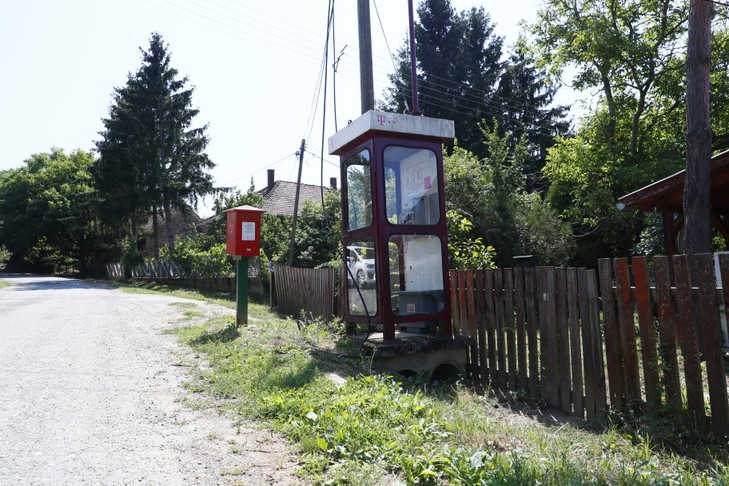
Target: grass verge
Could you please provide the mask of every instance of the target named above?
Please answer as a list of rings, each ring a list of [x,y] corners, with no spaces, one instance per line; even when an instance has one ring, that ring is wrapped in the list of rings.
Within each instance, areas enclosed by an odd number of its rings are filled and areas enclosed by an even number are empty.
[[[401,484],[526,485],[729,485],[726,449],[693,436],[689,441],[679,429],[665,426],[659,441],[649,434],[659,427],[629,420],[587,425],[576,421],[551,419],[547,411],[498,400],[489,394],[478,394],[462,383],[434,388],[416,380],[395,379],[378,373],[367,360],[359,358],[356,349],[334,329],[316,321],[283,319],[271,313],[264,305],[249,305],[252,325],[238,330],[230,318],[214,318],[202,324],[176,329],[179,339],[206,357],[208,364],[193,387],[222,399],[217,402],[239,419],[255,420],[284,434],[296,447],[302,459],[299,474],[312,484],[390,485],[395,477]],[[334,383],[328,376],[332,371],[347,377],[343,384]]]

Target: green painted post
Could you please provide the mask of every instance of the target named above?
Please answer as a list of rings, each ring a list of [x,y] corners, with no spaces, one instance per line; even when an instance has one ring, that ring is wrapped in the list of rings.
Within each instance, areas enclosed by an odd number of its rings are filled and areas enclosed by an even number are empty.
[[[239,326],[247,325],[248,321],[248,256],[241,256],[243,257],[238,257],[236,267],[237,288],[236,297],[236,325]]]

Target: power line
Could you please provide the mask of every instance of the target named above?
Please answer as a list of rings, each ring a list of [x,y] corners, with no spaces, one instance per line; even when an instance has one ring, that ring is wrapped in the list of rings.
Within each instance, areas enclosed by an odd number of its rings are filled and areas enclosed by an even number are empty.
[[[252,172],[248,173],[236,178],[229,181],[228,183],[224,184],[225,187],[232,186],[236,182],[248,177],[252,177],[254,175],[263,171],[287,159],[293,155],[297,155],[294,153],[290,153],[279,159],[266,165],[266,166],[260,168]]]

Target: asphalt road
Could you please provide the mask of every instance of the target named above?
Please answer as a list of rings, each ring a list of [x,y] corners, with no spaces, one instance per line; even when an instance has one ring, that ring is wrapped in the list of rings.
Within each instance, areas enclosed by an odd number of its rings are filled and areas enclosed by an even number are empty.
[[[230,421],[209,410],[194,410],[181,403],[189,394],[182,385],[190,370],[182,355],[186,352],[166,330],[181,318],[183,307],[169,305],[183,300],[164,296],[125,293],[91,282],[50,277],[0,275],[13,285],[0,291],[0,485],[59,484],[271,484],[288,483],[284,449],[262,431],[236,429]]]

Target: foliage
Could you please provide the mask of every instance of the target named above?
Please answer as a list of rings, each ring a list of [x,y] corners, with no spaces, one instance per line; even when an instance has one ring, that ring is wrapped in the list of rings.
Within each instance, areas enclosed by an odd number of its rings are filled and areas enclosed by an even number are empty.
[[[514,47],[514,51],[505,63],[496,94],[498,100],[505,105],[505,115],[494,119],[492,122],[482,121],[482,125],[497,126],[501,136],[510,135],[509,142],[514,148],[517,144],[524,144],[525,157],[520,168],[525,179],[525,188],[527,192],[537,191],[543,194],[546,190],[547,184],[541,172],[546,160],[548,149],[554,144],[557,137],[565,135],[569,132],[569,125],[565,118],[568,108],[564,106],[554,106],[553,101],[557,91],[557,84],[551,80],[545,68],[537,66],[538,62],[526,39],[521,36]]]
[[[305,200],[299,217],[296,238],[294,260],[294,267],[317,268],[329,266],[340,267],[342,260],[341,235],[341,219],[340,192],[332,189],[326,191],[323,203],[313,203]]]
[[[552,207],[537,194],[524,194],[519,197],[519,202],[516,206],[514,219],[519,239],[519,254],[531,254],[537,257],[538,264],[552,266],[568,266],[575,251],[576,244],[571,226],[563,221]]]
[[[458,147],[444,159],[445,192],[447,209],[452,217],[457,215],[469,221],[472,226],[467,236],[455,225],[449,228],[452,243],[459,244],[467,237],[482,241],[483,246],[495,249],[489,251],[495,263],[500,266],[513,266],[512,256],[523,254],[538,255],[541,263],[566,264],[573,252],[574,242],[570,228],[538,194],[528,194],[522,169],[527,158],[525,141],[515,142],[510,135],[501,135],[498,125],[492,128],[482,125],[481,129],[484,143],[489,147],[490,156],[481,159]]]
[[[495,268],[494,260],[495,250],[492,246],[486,246],[483,242],[481,237],[473,238],[472,233],[473,223],[464,216],[455,210],[449,210],[446,216],[447,220],[448,236],[449,269],[476,269]]]
[[[556,208],[564,219],[570,222],[579,241],[577,263],[588,266],[594,266],[598,258],[629,254],[633,242],[642,227],[641,215],[632,211],[620,211],[616,206],[617,198],[632,190],[676,171],[679,161],[674,158],[674,166],[669,165],[666,159],[661,159],[662,169],[657,163],[652,166],[647,160],[641,167],[642,171],[638,174],[636,166],[631,167],[623,163],[624,159],[614,159],[602,139],[602,119],[595,117],[590,124],[584,125],[574,137],[561,139],[550,149],[547,163],[544,168],[544,173],[552,184],[546,197],[552,207]]]
[[[256,191],[252,180],[247,193],[237,191],[233,193],[221,194],[215,199],[213,206],[216,216],[206,228],[206,235],[210,240],[209,245],[226,240],[226,217],[225,210],[244,205],[261,208],[264,204],[264,197]],[[290,230],[291,218],[282,218],[275,215],[264,213],[261,219],[261,253],[268,260],[278,262],[286,261],[290,238]]]
[[[205,235],[199,233],[194,225],[186,236],[176,236],[174,258],[166,245],[160,251],[160,259],[174,259],[184,276],[195,277],[229,277],[235,275],[232,259],[226,252],[226,245],[225,241],[216,244],[211,242]]]
[[[120,247],[121,247],[121,262],[124,267],[130,269],[138,265],[142,264],[144,260],[144,256],[139,249],[139,242],[136,237],[127,236],[122,239]]]
[[[5,246],[6,245],[0,245],[0,271],[4,270],[9,259],[11,258],[12,254]]]
[[[536,66],[536,62],[527,49],[525,41],[520,41],[514,48],[514,52],[506,61],[502,61],[503,39],[495,35],[490,16],[483,7],[458,12],[453,9],[450,0],[422,0],[417,8],[418,20],[415,25],[418,65],[419,105],[425,116],[454,120],[459,145],[480,157],[488,156],[488,147],[482,144],[479,123],[485,122],[489,127],[499,123],[503,134],[510,133],[517,140],[523,140],[530,148],[530,169],[533,173],[529,181],[530,189],[539,182],[538,172],[544,162],[545,150],[556,135],[564,134],[568,127],[563,120],[566,109],[562,107],[550,107],[556,91],[556,85],[545,70]],[[390,76],[392,86],[387,90],[384,108],[398,112],[409,111],[408,100],[412,91],[409,58],[409,48],[407,44],[398,51],[398,71]]]
[[[178,71],[170,66],[170,54],[160,34],[152,33],[148,52],[142,49],[142,65],[136,73],[129,74],[126,85],[114,90],[114,102],[109,111],[109,117],[103,120],[105,130],[101,134],[103,139],[95,143],[100,156],[96,167],[96,179],[99,190],[104,196],[101,206],[107,224],[123,230],[126,235],[136,235],[138,226],[152,216],[155,233],[160,212],[170,222],[172,209],[187,210],[189,204],[196,206],[199,197],[213,192],[212,177],[206,171],[215,167],[204,151],[209,140],[205,134],[206,127],[191,128],[193,120],[200,110],[192,108],[193,88],[186,88],[187,78],[178,79]],[[170,248],[174,248],[173,236],[168,225],[166,239]]]
[[[35,154],[25,161],[23,167],[0,172],[0,239],[17,263],[29,265],[34,269],[45,270],[54,266],[73,266],[83,271],[95,260],[99,241],[102,236],[97,224],[95,207],[97,198],[90,171],[93,161],[92,154],[79,150],[68,155],[59,149],[54,149],[49,153]]]
[[[605,137],[614,150],[620,148],[631,163],[636,163],[644,151],[643,146],[653,136],[652,127],[665,112],[655,110],[661,107],[661,97],[666,95],[674,102],[679,92],[667,82],[676,81],[684,39],[687,8],[685,3],[672,0],[607,2],[596,0],[549,0],[538,13],[539,21],[532,26],[543,63],[560,72],[568,65],[577,69],[573,80],[576,90],[600,89],[606,110]],[[674,111],[679,104],[672,104]]]
[[[532,27],[540,62],[559,75],[569,67],[574,74],[570,83],[578,90],[594,93],[589,113],[583,120],[574,137],[562,137],[550,151],[544,171],[551,185],[548,200],[572,226],[579,242],[576,263],[593,267],[599,257],[628,255],[644,224],[641,215],[631,211],[621,212],[614,208],[617,198],[683,168],[685,158],[685,54],[687,3],[673,0],[608,2],[593,0],[548,0],[539,12],[539,20]],[[712,121],[726,127],[723,87],[728,85],[728,73],[722,67],[726,60],[720,56],[713,57],[712,83]],[[714,52],[725,52],[726,26],[717,22],[714,34]],[[727,147],[727,139],[720,136],[716,147]]]

